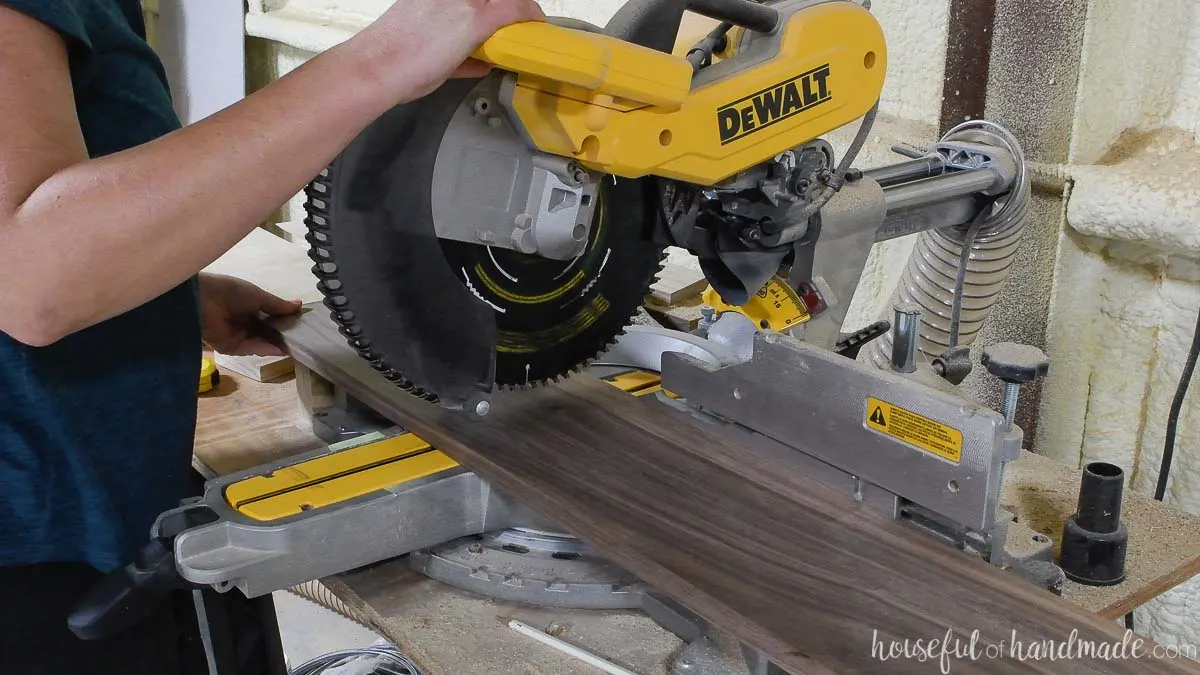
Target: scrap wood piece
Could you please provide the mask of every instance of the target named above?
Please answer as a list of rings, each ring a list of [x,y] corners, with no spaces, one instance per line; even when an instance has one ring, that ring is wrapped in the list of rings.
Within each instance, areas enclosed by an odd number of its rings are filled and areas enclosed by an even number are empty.
[[[296,359],[485,477],[492,484],[596,547],[598,551],[663,593],[767,655],[788,673],[929,672],[928,662],[895,656],[895,648],[949,636],[956,647],[1010,645],[1014,636],[1024,644],[1120,645],[1125,634],[1118,627],[963,552],[958,552],[794,471],[785,458],[734,444],[709,427],[648,400],[631,397],[602,382],[582,377],[539,390],[496,394],[489,417],[479,420],[411,398],[380,376],[347,345],[323,311],[308,311],[276,323]],[[960,665],[979,672],[1145,673],[1200,672],[1198,664],[1150,657],[1150,642],[1137,637],[1148,654],[1138,659],[1079,658],[1066,660],[983,658]]]
[[[651,298],[654,303],[665,306],[675,305],[697,297],[707,288],[708,282],[702,271],[678,264],[666,263],[660,273],[658,279],[651,287]]]
[[[294,373],[294,360],[289,356],[273,356],[269,357],[249,355],[245,356],[232,356],[215,352],[215,360],[219,369],[227,370],[252,379],[258,382],[269,382]]]

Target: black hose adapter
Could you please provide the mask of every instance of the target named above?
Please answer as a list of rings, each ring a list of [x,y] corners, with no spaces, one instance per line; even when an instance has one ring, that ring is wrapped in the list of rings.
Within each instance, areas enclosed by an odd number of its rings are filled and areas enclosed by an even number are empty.
[[[1121,468],[1111,464],[1096,462],[1085,466],[1080,489],[1077,512],[1065,522],[1061,548],[1060,565],[1068,578],[1078,583],[1094,586],[1110,586],[1125,581],[1125,563],[1128,541],[1128,533],[1125,525],[1120,521],[1124,484],[1124,473]]]

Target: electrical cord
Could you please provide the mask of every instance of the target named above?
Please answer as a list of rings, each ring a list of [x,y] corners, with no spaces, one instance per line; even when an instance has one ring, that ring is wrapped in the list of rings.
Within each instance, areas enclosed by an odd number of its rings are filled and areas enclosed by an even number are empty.
[[[423,675],[416,665],[392,645],[377,644],[372,646],[334,652],[314,658],[292,670],[291,675],[321,675],[335,668],[344,669],[361,661],[361,665],[371,667],[371,671],[361,671],[367,675]],[[355,672],[347,670],[343,672]]]
[[[703,39],[687,52],[686,57],[696,72],[711,65],[714,53],[723,52],[728,46],[727,36],[734,26],[728,22],[723,22]]]
[[[803,213],[797,220],[804,223],[823,208],[843,186],[846,180],[846,176],[868,138],[873,127],[880,105],[878,99],[870,110],[863,117],[856,135],[835,171],[826,181],[826,188],[822,193]]]
[[[1165,440],[1157,485],[1154,498],[1159,501],[1164,501],[1172,463],[1180,414],[1200,355],[1200,316],[1198,316],[1192,342],[1182,375],[1178,385],[1168,418]]]
[[[1173,461],[1179,419],[1200,354],[1200,315],[1198,315],[1189,352],[1176,391],[1168,417],[1162,456],[1154,499],[1160,502],[1164,501]],[[1131,611],[1125,618],[1125,626],[1131,632],[1134,628],[1134,615]]]
[[[952,350],[957,347],[960,339],[962,307],[966,280],[970,258],[977,236],[990,211],[993,207],[994,201],[983,208],[970,225],[964,240],[957,273],[952,305],[948,348]]]

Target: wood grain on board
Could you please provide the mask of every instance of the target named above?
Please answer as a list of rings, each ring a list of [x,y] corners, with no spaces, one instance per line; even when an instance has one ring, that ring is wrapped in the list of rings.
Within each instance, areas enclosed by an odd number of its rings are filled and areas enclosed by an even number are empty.
[[[479,421],[405,395],[377,374],[346,345],[323,311],[311,310],[276,323],[295,358],[481,474],[499,488],[552,519],[643,580],[758,649],[791,673],[879,671],[881,664],[873,649],[889,649],[891,641],[943,639],[949,631],[964,649],[974,637],[981,646],[1045,640],[1119,644],[1125,633],[1118,627],[980,561],[935,542],[749,449],[734,445],[697,421],[589,378],[574,378],[558,386],[495,396],[490,416]],[[960,665],[981,672],[1200,672],[1193,663],[1147,656],[1143,658],[1046,660],[981,659]],[[887,672],[929,672],[929,663],[899,658],[883,665]]]

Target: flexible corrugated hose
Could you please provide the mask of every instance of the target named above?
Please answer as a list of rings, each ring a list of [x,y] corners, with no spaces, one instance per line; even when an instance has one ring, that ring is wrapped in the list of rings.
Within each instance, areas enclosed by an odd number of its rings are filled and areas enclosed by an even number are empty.
[[[286,589],[290,593],[309,601],[365,628],[372,631],[377,630],[371,626],[323,584],[318,579]]]
[[[999,125],[984,121],[972,121],[959,125],[946,134],[946,139],[974,128],[988,131],[999,137],[1015,160],[1018,172],[1011,192],[997,201],[992,210],[978,225],[978,230],[972,239],[971,226],[945,228],[921,233],[893,297],[893,302],[915,303],[922,308],[920,351],[931,359],[939,356],[954,344],[970,347],[997,302],[1007,280],[1023,234],[1031,196],[1030,182],[1023,151],[1012,134]],[[869,358],[878,368],[889,368],[893,337],[889,333],[875,341],[871,347]],[[955,317],[955,296],[961,280],[961,308]],[[965,258],[967,262],[964,274],[961,261]]]
[[[291,670],[291,675],[422,675],[417,665],[396,648],[382,642],[372,646],[338,651],[315,658]],[[339,615],[373,632],[376,630],[318,580],[315,580],[286,589],[291,593]]]

